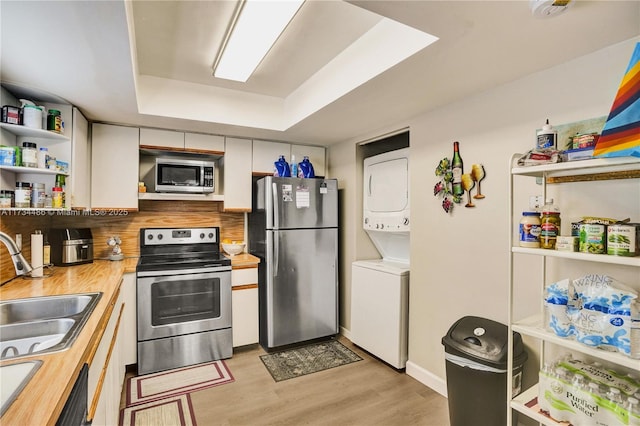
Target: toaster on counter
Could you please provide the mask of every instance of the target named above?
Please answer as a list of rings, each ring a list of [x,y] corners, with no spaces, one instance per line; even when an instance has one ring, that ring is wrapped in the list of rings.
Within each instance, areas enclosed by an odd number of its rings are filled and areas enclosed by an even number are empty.
[[[50,245],[51,261],[55,266],[68,266],[93,262],[93,240],[90,228],[63,228],[61,229],[50,229],[48,233],[48,240]]]

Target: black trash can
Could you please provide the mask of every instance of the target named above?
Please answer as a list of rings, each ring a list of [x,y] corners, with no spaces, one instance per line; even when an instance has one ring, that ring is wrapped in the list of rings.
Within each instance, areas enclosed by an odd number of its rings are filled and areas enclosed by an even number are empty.
[[[505,426],[507,413],[507,387],[508,328],[504,324],[480,317],[467,316],[456,321],[442,339],[445,350],[446,372],[450,426],[482,425],[487,426]],[[520,334],[514,331],[513,395],[520,393],[523,367],[528,355],[525,351]],[[515,411],[513,424],[517,424]]]

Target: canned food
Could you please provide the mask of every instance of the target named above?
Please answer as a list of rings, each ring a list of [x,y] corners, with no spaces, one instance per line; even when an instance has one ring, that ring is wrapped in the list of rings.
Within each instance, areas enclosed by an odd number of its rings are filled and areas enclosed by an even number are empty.
[[[580,224],[579,245],[579,251],[585,253],[598,254],[602,254],[606,253],[606,225],[600,224]]]
[[[629,223],[627,224],[620,224],[608,225],[607,230],[607,255],[627,256],[631,257],[640,255],[640,224],[634,223]]]

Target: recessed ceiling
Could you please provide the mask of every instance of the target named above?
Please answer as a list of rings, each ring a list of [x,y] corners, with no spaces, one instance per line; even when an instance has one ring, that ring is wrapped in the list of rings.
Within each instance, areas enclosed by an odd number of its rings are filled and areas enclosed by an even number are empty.
[[[136,86],[139,110],[144,113],[283,131],[436,41],[437,37],[342,1],[306,1],[247,82],[236,82],[212,77],[212,65],[220,50],[234,16],[237,5],[229,1],[214,1],[195,8],[192,2],[132,2],[133,25],[129,29],[135,36],[134,58],[139,74]]]
[[[327,145],[405,124],[410,118],[508,82],[640,35],[640,1],[572,1],[568,11],[547,21],[533,17],[527,1],[371,0],[358,1],[308,0],[266,60],[247,84],[211,80],[211,67],[235,1],[18,1],[0,1],[0,68],[2,82],[49,93],[76,105],[90,120],[301,143]],[[396,22],[410,29],[439,37],[438,41],[349,89],[338,86],[350,78],[341,66],[333,72],[337,86],[315,93],[335,100],[298,98],[324,105],[306,109],[308,115],[292,116],[294,101],[282,102],[302,86],[322,67],[381,22]],[[239,109],[249,125],[232,121]],[[210,93],[225,99],[212,107]]]

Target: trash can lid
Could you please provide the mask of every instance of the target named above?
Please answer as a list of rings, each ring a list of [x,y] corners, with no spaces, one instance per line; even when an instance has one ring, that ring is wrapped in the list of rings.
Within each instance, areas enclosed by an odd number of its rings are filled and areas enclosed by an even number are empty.
[[[485,365],[503,369],[507,368],[508,346],[508,327],[501,323],[489,319],[473,316],[466,316],[461,318],[452,325],[442,340],[446,352],[461,356]],[[514,350],[514,367],[521,365],[526,361],[527,357],[520,333],[513,332]]]

